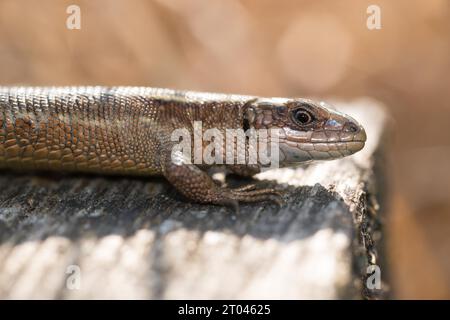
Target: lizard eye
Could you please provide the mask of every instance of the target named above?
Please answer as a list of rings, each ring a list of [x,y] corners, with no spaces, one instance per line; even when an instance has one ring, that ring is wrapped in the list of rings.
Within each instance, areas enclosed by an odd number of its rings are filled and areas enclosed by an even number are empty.
[[[314,119],[313,115],[308,111],[304,109],[298,109],[293,111],[293,115],[294,121],[301,125],[306,125],[312,122]]]

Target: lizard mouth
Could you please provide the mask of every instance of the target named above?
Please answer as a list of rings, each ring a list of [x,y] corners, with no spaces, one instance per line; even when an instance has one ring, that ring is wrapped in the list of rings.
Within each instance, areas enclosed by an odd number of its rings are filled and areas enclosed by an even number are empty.
[[[305,143],[286,141],[280,143],[280,162],[289,163],[309,162],[315,160],[332,160],[342,158],[353,154],[361,150],[365,145],[365,140],[356,140],[358,141],[338,142],[328,142],[330,141],[323,142]]]
[[[348,150],[353,153],[357,152],[361,150],[362,150],[365,145],[365,140],[358,140],[354,141],[348,142],[345,143]]]
[[[290,162],[297,162],[317,160],[331,160],[340,158],[351,155],[363,149],[367,138],[364,128],[351,122],[351,127],[344,126],[344,129],[338,130],[331,130],[302,132],[289,130],[284,131],[285,134],[280,141],[280,158],[285,157],[281,161]]]

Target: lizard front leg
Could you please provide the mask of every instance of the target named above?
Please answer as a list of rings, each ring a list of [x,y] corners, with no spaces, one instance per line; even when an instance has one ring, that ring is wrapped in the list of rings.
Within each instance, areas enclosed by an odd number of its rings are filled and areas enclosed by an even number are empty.
[[[272,188],[256,189],[256,185],[252,185],[236,188],[226,188],[218,186],[207,173],[195,165],[183,160],[182,158],[172,161],[171,156],[166,156],[162,164],[162,172],[166,179],[181,193],[185,196],[197,202],[231,206],[237,211],[239,202],[255,202],[267,200],[273,201],[280,205],[282,204],[281,196],[280,192]]]

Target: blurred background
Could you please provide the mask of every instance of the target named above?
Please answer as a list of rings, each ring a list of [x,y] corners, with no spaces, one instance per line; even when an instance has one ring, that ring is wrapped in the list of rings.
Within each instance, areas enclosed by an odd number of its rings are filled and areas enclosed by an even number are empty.
[[[450,2],[446,0],[400,0],[394,1],[370,0],[316,1],[268,0],[100,0],[82,1],[40,0],[0,0],[0,85],[138,85],[271,96],[290,96],[350,99],[361,96],[371,96],[384,103],[393,119],[391,136],[387,149],[390,204],[385,217],[385,226],[390,279],[393,298],[450,298],[450,31]],[[69,30],[66,26],[69,5],[78,5],[81,10],[81,29]],[[369,30],[366,23],[368,17],[367,8],[374,4],[381,8],[381,29]]]

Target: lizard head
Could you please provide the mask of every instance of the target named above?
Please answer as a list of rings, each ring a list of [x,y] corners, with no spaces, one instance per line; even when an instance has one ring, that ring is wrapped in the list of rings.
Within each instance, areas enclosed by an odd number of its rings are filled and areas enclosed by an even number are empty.
[[[307,99],[288,99],[270,98],[266,99],[260,98],[247,103],[244,113],[244,128],[266,129],[279,128],[279,158],[281,164],[308,162],[314,160],[332,160],[350,155],[362,149],[365,145],[366,135],[364,128],[353,118],[334,109],[330,106],[322,102],[318,103]]]

